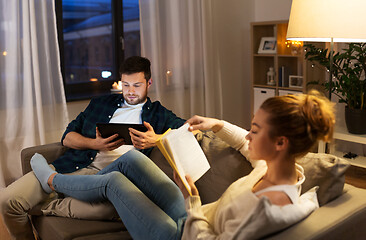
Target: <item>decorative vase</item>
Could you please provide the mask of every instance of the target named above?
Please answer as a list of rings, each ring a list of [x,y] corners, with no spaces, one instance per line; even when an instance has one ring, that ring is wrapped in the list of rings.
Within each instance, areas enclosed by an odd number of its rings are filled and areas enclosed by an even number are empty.
[[[347,107],[345,107],[345,120],[347,128],[349,133],[356,134],[366,134],[366,109],[351,109]]]

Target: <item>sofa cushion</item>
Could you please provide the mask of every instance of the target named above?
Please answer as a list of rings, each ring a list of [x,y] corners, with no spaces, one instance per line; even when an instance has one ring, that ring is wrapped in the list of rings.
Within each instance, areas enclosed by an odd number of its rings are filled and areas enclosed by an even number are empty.
[[[315,186],[319,186],[319,189],[317,193],[318,197],[319,205],[321,206],[334,199],[342,194],[345,180],[345,172],[349,166],[348,161],[337,157],[333,155],[322,153],[309,153],[297,161],[304,169],[306,179],[302,186],[302,193],[307,191],[311,188]]]

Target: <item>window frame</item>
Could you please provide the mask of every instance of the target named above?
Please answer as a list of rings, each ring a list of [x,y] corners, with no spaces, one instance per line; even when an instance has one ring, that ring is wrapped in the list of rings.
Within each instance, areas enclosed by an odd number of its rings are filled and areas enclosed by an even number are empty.
[[[81,83],[67,84],[65,80],[65,58],[64,49],[63,26],[63,17],[62,0],[55,0],[55,4],[56,18],[58,37],[60,57],[61,72],[63,79],[65,96],[67,102],[81,100],[90,99],[93,97],[105,95],[111,93],[112,84],[120,80],[119,71],[119,67],[121,63],[124,59],[124,47],[123,24],[123,0],[111,0],[112,6],[112,32],[114,49],[115,53],[113,59],[115,65],[114,70],[116,74],[114,79],[108,80]]]

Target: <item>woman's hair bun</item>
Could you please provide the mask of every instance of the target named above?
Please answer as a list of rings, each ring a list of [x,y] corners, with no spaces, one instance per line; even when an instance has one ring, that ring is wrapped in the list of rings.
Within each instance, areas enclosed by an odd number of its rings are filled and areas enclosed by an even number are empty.
[[[307,94],[302,96],[302,100],[301,109],[307,123],[307,130],[310,137],[314,140],[320,140],[328,142],[332,139],[333,134],[333,130],[335,122],[334,111],[334,104],[332,103],[326,98],[317,91],[313,90]]]

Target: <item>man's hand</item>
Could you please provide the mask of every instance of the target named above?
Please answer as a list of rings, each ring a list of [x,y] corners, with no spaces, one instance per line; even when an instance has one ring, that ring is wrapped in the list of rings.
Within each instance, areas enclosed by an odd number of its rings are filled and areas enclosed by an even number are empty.
[[[190,196],[188,192],[178,174],[174,171],[173,176],[174,176],[174,180],[180,189],[185,199]],[[199,196],[199,194],[198,190],[195,185],[192,179],[188,174],[187,176],[185,176],[188,183],[191,189],[192,196]]]
[[[132,128],[129,128],[131,139],[133,144],[135,148],[141,149],[145,149],[156,146],[156,141],[159,137],[161,135],[155,134],[153,127],[147,122],[144,122],[144,126],[148,129],[146,132],[142,132]]]
[[[97,127],[96,129],[96,137],[93,142],[93,147],[91,148],[96,150],[103,151],[110,151],[114,150],[118,148],[125,143],[124,139],[116,139],[118,136],[118,134],[115,134],[109,137],[105,138],[102,137],[100,132],[99,131]]]

